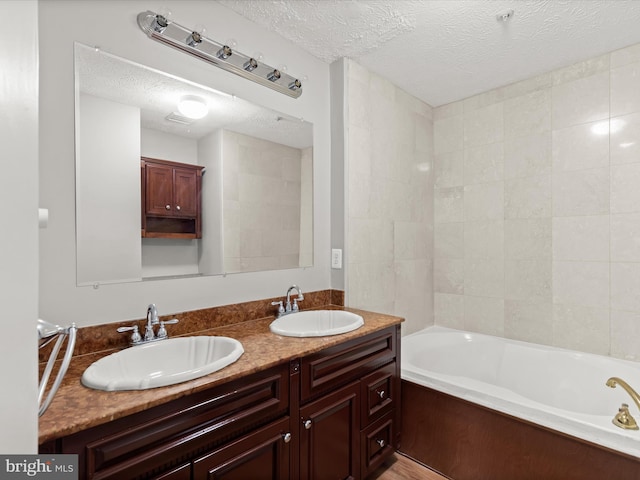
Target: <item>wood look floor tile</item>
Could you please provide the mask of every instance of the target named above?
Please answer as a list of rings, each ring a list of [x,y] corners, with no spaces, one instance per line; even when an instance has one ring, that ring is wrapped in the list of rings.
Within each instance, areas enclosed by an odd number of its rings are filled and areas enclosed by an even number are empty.
[[[445,477],[416,462],[402,455],[395,453],[391,460],[370,475],[367,480],[405,480],[409,479],[414,480],[448,480],[448,477]]]

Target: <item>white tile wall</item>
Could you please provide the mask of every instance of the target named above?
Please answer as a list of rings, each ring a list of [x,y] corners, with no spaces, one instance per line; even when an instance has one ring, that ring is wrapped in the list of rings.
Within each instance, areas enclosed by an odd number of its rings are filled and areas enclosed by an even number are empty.
[[[225,165],[223,183],[225,217],[224,234],[224,263],[226,272],[248,272],[266,269],[272,270],[297,267],[300,263],[301,174],[303,151],[229,131],[224,131],[223,142]],[[242,225],[235,220],[243,217]]]
[[[436,324],[640,361],[640,44],[434,109],[434,317]]]
[[[463,143],[463,117],[443,119],[438,127],[439,143],[435,146],[432,108],[410,96],[386,80],[368,71],[352,61],[347,61],[348,84],[347,145],[346,159],[348,202],[346,266],[346,302],[350,306],[404,316],[403,333],[408,333],[433,324],[433,285],[436,281],[441,289],[461,294],[464,275],[462,229],[444,227],[439,232],[443,258],[434,265],[434,215],[445,225],[454,222],[462,222],[464,210],[462,185]],[[432,193],[435,181],[443,188],[436,199]]]

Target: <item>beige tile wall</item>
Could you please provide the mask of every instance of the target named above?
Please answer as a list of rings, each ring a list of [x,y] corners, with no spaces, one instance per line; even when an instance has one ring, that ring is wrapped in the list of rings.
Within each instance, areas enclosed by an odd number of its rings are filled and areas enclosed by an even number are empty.
[[[640,361],[640,44],[615,52],[451,104],[433,109],[434,153],[434,315],[436,324]]]
[[[298,149],[225,130],[223,134],[224,262],[225,272],[248,272],[267,269],[281,269],[298,267],[300,263],[301,172],[303,152]]]
[[[347,61],[348,83],[347,158],[347,246],[345,259],[347,264],[347,305],[402,316],[407,320],[403,325],[403,333],[418,330],[433,323],[432,257],[433,253],[433,190],[432,169],[433,135],[432,108],[352,61]]]

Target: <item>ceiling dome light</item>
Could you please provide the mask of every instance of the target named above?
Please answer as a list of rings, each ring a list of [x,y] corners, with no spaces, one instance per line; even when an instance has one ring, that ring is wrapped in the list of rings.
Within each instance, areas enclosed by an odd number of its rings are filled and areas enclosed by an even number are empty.
[[[179,113],[188,118],[194,119],[198,119],[202,118],[208,114],[208,108],[206,102],[200,97],[192,95],[184,95],[180,100],[178,104],[178,109]]]

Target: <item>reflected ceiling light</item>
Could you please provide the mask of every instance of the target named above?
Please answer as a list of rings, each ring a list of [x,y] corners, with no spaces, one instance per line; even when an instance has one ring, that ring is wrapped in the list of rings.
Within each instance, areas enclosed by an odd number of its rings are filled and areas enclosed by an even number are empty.
[[[634,145],[636,143],[634,142],[624,142],[619,144],[619,146],[622,148],[628,148]]]
[[[626,125],[625,121],[619,118],[613,118],[613,119],[601,121],[593,124],[591,127],[591,132],[596,135],[606,135],[611,133],[615,133],[621,130]]]
[[[208,114],[208,108],[206,102],[200,97],[193,95],[184,95],[180,100],[178,104],[178,109],[179,113],[188,118],[194,119],[198,119],[202,118]]]

